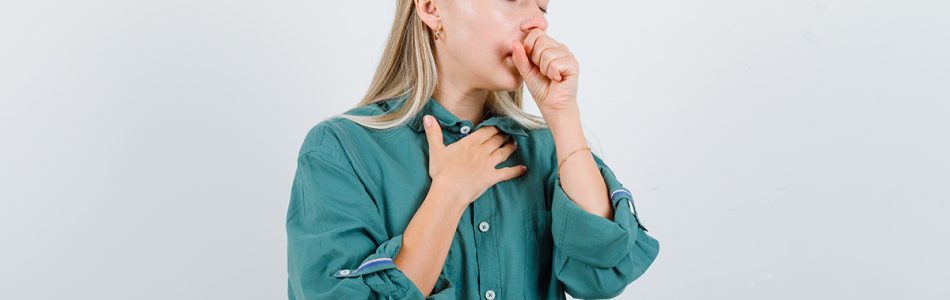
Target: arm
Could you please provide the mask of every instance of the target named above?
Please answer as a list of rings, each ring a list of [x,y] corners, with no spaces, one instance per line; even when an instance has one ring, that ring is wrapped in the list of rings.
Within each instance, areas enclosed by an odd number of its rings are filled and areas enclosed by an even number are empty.
[[[579,65],[576,59],[563,43],[558,42],[546,34],[546,26],[532,28],[523,41],[512,41],[512,59],[551,130],[556,148],[555,172],[564,166],[559,178],[553,174],[548,183],[553,186],[552,213],[552,232],[555,246],[553,270],[568,292],[576,298],[609,298],[621,293],[624,287],[642,274],[655,259],[659,249],[658,241],[647,235],[635,216],[632,198],[603,163],[591,153],[584,151],[575,153],[561,166],[556,165],[564,156],[587,145],[581,130],[577,97]],[[621,205],[628,206],[630,210],[620,209]]]
[[[399,254],[394,261],[398,268],[404,272],[422,291],[430,291],[436,285],[455,234],[458,223],[465,208],[451,203],[459,203],[463,201],[440,201],[431,199],[446,199],[450,196],[440,184],[433,183],[425,200],[408,225],[406,230],[403,234],[403,247]],[[422,292],[422,296],[429,297],[429,292]]]
[[[343,151],[337,138],[325,127],[315,127],[305,142],[307,151],[301,151],[294,179],[286,223],[288,243],[288,299],[419,299],[426,296],[430,299],[453,299],[455,291],[449,280],[444,276],[437,274],[438,279],[434,285],[429,287],[425,296],[395,263],[394,259],[401,254],[405,235],[390,236],[378,211],[375,200],[369,195]],[[417,248],[412,244],[406,244],[408,248]]]
[[[443,132],[437,120],[431,116],[424,116],[424,123],[429,149],[429,174],[432,179],[428,195],[404,232],[405,250],[397,259],[397,265],[423,290],[428,290],[438,284],[437,280],[454,237],[455,231],[462,214],[469,203],[473,201],[489,187],[499,181],[510,179],[522,175],[525,169],[516,167],[494,168],[514,151],[514,144],[506,143],[504,137],[497,128],[484,127],[447,147],[443,141]]]
[[[568,293],[577,298],[610,298],[619,295],[631,282],[640,277],[655,260],[659,250],[659,242],[647,234],[646,229],[639,221],[631,194],[616,178],[612,171],[600,158],[588,151],[574,153],[562,166],[559,179],[554,171],[549,181],[553,184],[552,215],[552,231],[555,247],[553,269],[559,281],[563,283]],[[555,164],[567,153],[586,145],[576,114],[569,114],[565,117],[549,118],[555,122],[549,122],[557,149]]]
[[[560,180],[565,192],[573,198],[575,203],[589,213],[610,219],[613,215],[613,210],[610,204],[607,187],[590,151],[580,151],[570,156],[560,168],[564,167],[560,172]],[[552,120],[548,123],[554,139],[556,151],[556,163],[575,150],[588,146],[581,127],[579,112],[576,108],[559,114],[555,117],[546,117]]]

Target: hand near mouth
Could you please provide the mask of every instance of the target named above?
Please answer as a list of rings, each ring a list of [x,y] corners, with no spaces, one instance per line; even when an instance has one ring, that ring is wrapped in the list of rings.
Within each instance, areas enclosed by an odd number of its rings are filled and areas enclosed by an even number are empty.
[[[578,108],[576,104],[579,69],[579,65],[574,56],[564,44],[558,42],[539,29],[533,29],[527,36],[524,41],[512,41],[512,60],[543,115],[571,110]]]

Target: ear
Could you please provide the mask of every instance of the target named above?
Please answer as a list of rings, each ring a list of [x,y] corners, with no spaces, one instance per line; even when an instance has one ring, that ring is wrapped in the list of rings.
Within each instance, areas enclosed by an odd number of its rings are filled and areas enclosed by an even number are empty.
[[[434,30],[438,27],[441,20],[440,13],[436,5],[435,0],[414,0],[415,2],[416,13],[420,18],[429,28]]]

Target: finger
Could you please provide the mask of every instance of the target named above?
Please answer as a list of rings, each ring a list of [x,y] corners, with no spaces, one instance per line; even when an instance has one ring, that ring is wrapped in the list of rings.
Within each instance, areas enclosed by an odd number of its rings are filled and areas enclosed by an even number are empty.
[[[565,65],[568,59],[568,55],[563,57],[560,57],[555,59],[549,63],[548,71],[544,74],[550,78],[555,81],[561,81],[563,78],[563,74],[568,71],[568,66]]]
[[[552,68],[552,62],[569,55],[564,48],[560,48],[555,50],[546,51],[542,57],[540,66],[541,72],[547,76],[552,80],[560,81],[560,75],[552,76],[552,74],[560,74],[556,70],[556,68]]]
[[[531,52],[532,62],[540,66],[542,55],[546,52],[554,50],[562,46],[561,44],[549,38],[545,37],[540,39],[537,43],[536,47],[532,53]]]
[[[527,47],[525,47],[526,53],[530,56],[534,52],[536,48],[536,44],[538,41],[545,33],[543,30],[537,29],[532,29],[528,34],[522,43]]]
[[[443,142],[443,136],[441,128],[439,123],[433,116],[429,115],[425,115],[423,119],[426,136],[429,146],[430,152],[434,149],[439,149],[445,146]]]
[[[579,65],[574,55],[569,53],[568,55],[559,59],[555,59],[552,63],[551,68],[556,70],[557,75],[562,78],[562,81],[568,77],[575,76],[579,75]]]
[[[496,169],[497,178],[496,182],[508,180],[515,178],[523,174],[527,171],[527,167],[523,165],[508,167]]]
[[[513,41],[512,44],[512,59],[517,69],[521,75],[523,79],[527,79],[531,76],[534,67],[527,56],[525,45],[518,41]]]
[[[475,143],[476,146],[483,143],[494,135],[499,132],[498,128],[492,125],[489,126],[485,126],[481,128],[470,134],[462,139],[467,139],[470,141]]]
[[[492,136],[482,144],[486,149],[486,153],[491,153],[495,150],[502,146],[508,139],[508,135],[503,133],[499,133]]]
[[[508,158],[512,153],[514,153],[517,148],[517,142],[512,139],[502,147],[496,149],[491,155],[498,163],[502,162]]]

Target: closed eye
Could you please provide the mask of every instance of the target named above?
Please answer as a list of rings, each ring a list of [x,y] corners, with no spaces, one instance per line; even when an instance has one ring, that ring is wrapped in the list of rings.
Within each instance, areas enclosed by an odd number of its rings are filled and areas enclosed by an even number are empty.
[[[545,14],[547,14],[547,8],[545,8],[539,7],[540,10]],[[510,0],[510,2],[514,2],[517,0]]]

